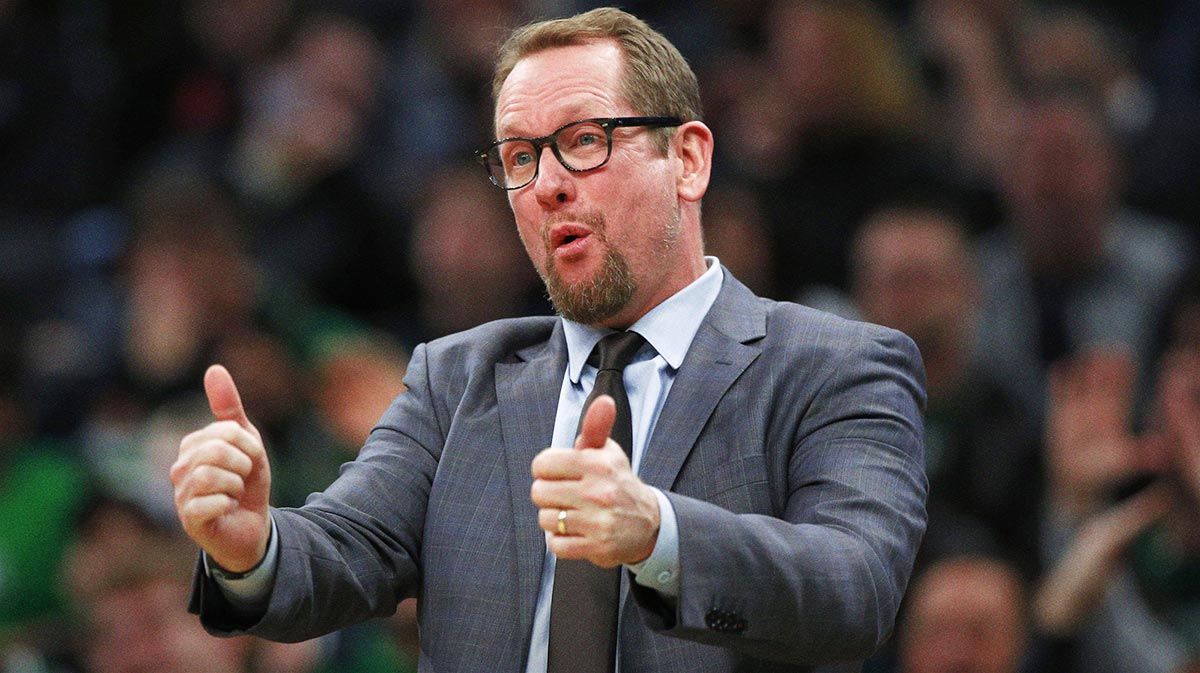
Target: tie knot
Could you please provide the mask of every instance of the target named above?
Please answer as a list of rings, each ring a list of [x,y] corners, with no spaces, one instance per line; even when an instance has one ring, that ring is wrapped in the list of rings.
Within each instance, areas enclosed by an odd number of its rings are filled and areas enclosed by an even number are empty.
[[[596,367],[600,370],[623,370],[646,341],[640,334],[629,331],[612,333],[604,337],[597,343],[588,359],[588,363]]]

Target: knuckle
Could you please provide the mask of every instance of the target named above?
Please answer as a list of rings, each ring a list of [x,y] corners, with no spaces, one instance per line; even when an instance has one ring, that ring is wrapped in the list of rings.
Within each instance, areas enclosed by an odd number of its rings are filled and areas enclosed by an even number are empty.
[[[219,438],[209,438],[204,442],[195,448],[195,459],[197,463],[206,464],[220,462],[231,447],[227,441]]]
[[[199,465],[193,472],[193,480],[194,484],[198,489],[205,490],[211,490],[215,488],[219,481],[217,469],[209,465]]]
[[[173,463],[169,471],[169,476],[173,484],[177,487],[184,478],[186,474],[189,463],[182,458],[180,458]]]
[[[556,450],[553,448],[547,448],[540,451],[535,457],[531,463],[531,467],[535,475],[544,473],[550,469],[556,461]]]
[[[593,487],[590,499],[595,503],[605,508],[613,507],[617,500],[617,489],[615,484],[609,481],[605,481],[599,483]]]
[[[203,430],[199,430],[188,433],[180,441],[180,453],[182,453],[190,446],[196,443],[202,439]]]
[[[531,499],[536,503],[540,504],[544,502],[546,495],[547,486],[545,481],[541,479],[536,479],[531,486],[530,491]]]
[[[186,524],[196,525],[201,522],[201,517],[199,516],[197,504],[194,499],[187,499],[179,509],[180,519]]]
[[[618,473],[626,462],[626,457],[623,450],[613,450],[605,453],[604,457],[606,466],[612,474]]]
[[[597,521],[591,536],[594,542],[602,549],[607,550],[613,543],[613,525],[611,516],[600,516]]]

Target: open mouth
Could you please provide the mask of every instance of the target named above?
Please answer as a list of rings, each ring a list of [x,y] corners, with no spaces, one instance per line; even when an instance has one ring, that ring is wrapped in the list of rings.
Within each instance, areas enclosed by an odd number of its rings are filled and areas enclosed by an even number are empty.
[[[551,230],[549,240],[551,249],[556,250],[562,247],[583,239],[587,237],[592,233],[588,228],[575,224],[562,224],[556,226]]]

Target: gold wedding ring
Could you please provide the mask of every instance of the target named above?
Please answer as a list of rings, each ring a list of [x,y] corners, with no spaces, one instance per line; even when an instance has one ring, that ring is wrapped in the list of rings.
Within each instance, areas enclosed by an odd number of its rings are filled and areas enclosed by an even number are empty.
[[[559,510],[557,517],[557,533],[560,535],[567,535],[566,518],[567,514],[567,510]]]

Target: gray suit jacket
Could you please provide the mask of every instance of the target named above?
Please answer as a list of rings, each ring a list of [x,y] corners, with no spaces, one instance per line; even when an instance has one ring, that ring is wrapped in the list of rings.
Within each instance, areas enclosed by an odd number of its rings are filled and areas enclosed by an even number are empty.
[[[641,463],[641,479],[667,492],[679,519],[680,597],[673,611],[655,593],[623,579],[621,673],[721,671],[809,671],[819,664],[862,661],[889,635],[924,528],[923,371],[915,345],[898,331],[844,320],[806,307],[758,298],[726,272],[724,285],[677,375]],[[418,595],[422,671],[475,673],[524,670],[546,544],[530,496],[532,458],[549,444],[567,355],[560,320],[547,317],[498,321],[416,348],[405,380],[408,388],[385,413],[355,462],[345,465],[337,481],[298,510],[274,510],[280,542],[279,572],[266,614],[248,623],[233,613],[211,581],[198,572],[192,605],[210,630],[224,634],[247,632],[286,642],[305,639],[369,618],[391,614],[399,600]]]

